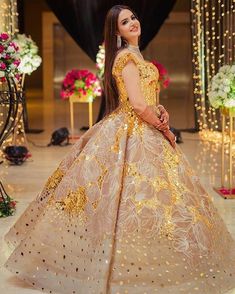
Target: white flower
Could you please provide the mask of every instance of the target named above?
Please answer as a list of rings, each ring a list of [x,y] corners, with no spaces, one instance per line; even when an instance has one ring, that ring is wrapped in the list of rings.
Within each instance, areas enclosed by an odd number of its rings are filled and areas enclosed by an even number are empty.
[[[231,83],[231,81],[227,78],[225,77],[223,81],[223,84],[226,85],[230,85]]]
[[[38,53],[38,47],[35,42],[30,38],[32,37],[26,37],[26,35],[22,34],[18,34],[16,37],[15,41],[19,47],[19,51],[21,62],[19,68],[18,68],[20,72],[25,74],[29,74],[29,75],[34,71],[40,66],[42,60],[40,56],[36,53]]]
[[[230,87],[224,87],[223,90],[225,93],[229,93],[230,91]]]
[[[7,51],[9,53],[14,53],[15,51],[14,47],[12,46],[8,46]]]
[[[225,99],[227,98],[227,94],[223,91],[218,91],[218,96]]]
[[[98,69],[98,73],[97,74],[101,80],[103,78],[104,72],[105,55],[105,52],[104,45],[100,45],[99,48],[99,50],[96,56],[96,65]]]
[[[13,64],[11,64],[10,67],[12,70],[16,70],[14,69],[17,68],[17,65]]]
[[[212,106],[216,108],[220,107],[221,106],[230,107],[234,107],[235,101],[234,93],[232,88],[232,84],[235,78],[235,65],[229,66],[231,65],[225,65],[220,68],[218,73],[211,79],[211,83],[209,86],[210,90],[208,94],[209,100]]]
[[[34,56],[32,59],[32,63],[36,69],[40,64],[41,64],[42,60],[40,56]]]
[[[229,65],[225,65],[221,67],[219,71],[219,72],[224,73],[225,73],[229,72],[230,68],[230,66]]]
[[[224,106],[230,108],[235,107],[235,99],[229,99],[224,102]]]
[[[5,77],[5,72],[4,71],[0,71],[0,78]]]

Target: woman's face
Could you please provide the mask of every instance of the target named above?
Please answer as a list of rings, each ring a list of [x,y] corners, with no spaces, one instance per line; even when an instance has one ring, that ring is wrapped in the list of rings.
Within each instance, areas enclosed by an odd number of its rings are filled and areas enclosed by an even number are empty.
[[[136,17],[131,11],[127,9],[123,9],[120,13],[118,17],[118,34],[124,39],[128,42],[131,40],[132,40],[139,37],[141,33],[141,30],[140,23]]]

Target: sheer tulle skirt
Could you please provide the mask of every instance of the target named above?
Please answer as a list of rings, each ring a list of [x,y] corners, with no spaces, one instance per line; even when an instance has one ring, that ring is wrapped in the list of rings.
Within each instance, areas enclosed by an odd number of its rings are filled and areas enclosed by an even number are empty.
[[[29,206],[5,237],[6,241],[12,244],[15,248],[4,266],[35,287],[50,293],[77,293],[81,294],[94,293],[175,293],[224,293],[235,286],[235,244],[213,204],[210,198],[202,187],[198,178],[179,149],[174,150],[158,130],[120,111],[116,111],[93,127],[82,136],[49,179],[43,190]]]

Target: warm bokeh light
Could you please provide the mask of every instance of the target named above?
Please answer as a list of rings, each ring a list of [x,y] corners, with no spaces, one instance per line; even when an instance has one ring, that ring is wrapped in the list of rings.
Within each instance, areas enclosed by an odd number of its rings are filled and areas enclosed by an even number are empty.
[[[208,131],[215,132],[221,128],[220,112],[211,107],[208,100],[209,85],[212,77],[217,73],[221,65],[234,63],[235,44],[234,41],[235,1],[231,0],[218,0],[220,1],[210,0],[192,0],[191,10],[192,24],[193,68],[194,91],[195,99],[195,107],[197,115],[197,121],[199,129],[203,133],[203,138],[214,139],[218,140],[216,136],[211,136]]]

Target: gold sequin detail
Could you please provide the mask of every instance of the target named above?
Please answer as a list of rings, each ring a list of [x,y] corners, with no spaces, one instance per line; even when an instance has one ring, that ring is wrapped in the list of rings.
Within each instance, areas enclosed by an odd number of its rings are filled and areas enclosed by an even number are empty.
[[[153,64],[144,60],[138,59],[134,54],[127,52],[120,56],[116,62],[113,69],[113,74],[116,80],[119,91],[119,99],[121,104],[128,100],[126,90],[122,76],[122,71],[126,64],[131,61],[135,63],[138,68],[140,77],[140,83],[142,92],[145,100],[148,105],[156,105],[156,92],[157,92],[159,73],[158,75],[157,70]]]
[[[60,171],[59,167],[52,175],[48,180],[45,187],[48,191],[49,190],[56,188],[59,183],[63,177],[64,174],[63,173],[61,169]]]
[[[69,213],[70,214],[78,214],[78,215],[84,212],[85,207],[88,202],[88,198],[86,194],[85,189],[85,188],[81,186],[75,191],[70,191],[66,197],[66,198],[61,201],[57,201],[63,210]]]
[[[152,106],[156,105],[158,80],[159,75],[155,66],[151,63],[144,60],[139,59],[133,54],[127,52],[118,58],[114,66],[113,71],[113,75],[115,78],[119,92],[119,106],[116,112],[121,111],[127,115],[128,133],[128,137],[135,133],[142,135],[143,131],[143,122],[141,118],[137,115],[130,103],[122,76],[122,71],[126,64],[130,61],[134,62],[138,68],[140,77],[140,84],[144,99],[147,104]]]
[[[163,226],[162,226],[160,231],[160,235],[165,236],[170,240],[174,238],[173,235],[174,230],[175,226],[173,222],[172,221],[172,206],[165,206],[165,220]]]
[[[124,130],[122,125],[117,131],[115,136],[115,140],[114,144],[110,147],[112,152],[118,153],[120,149],[120,140],[123,134],[123,132]]]

